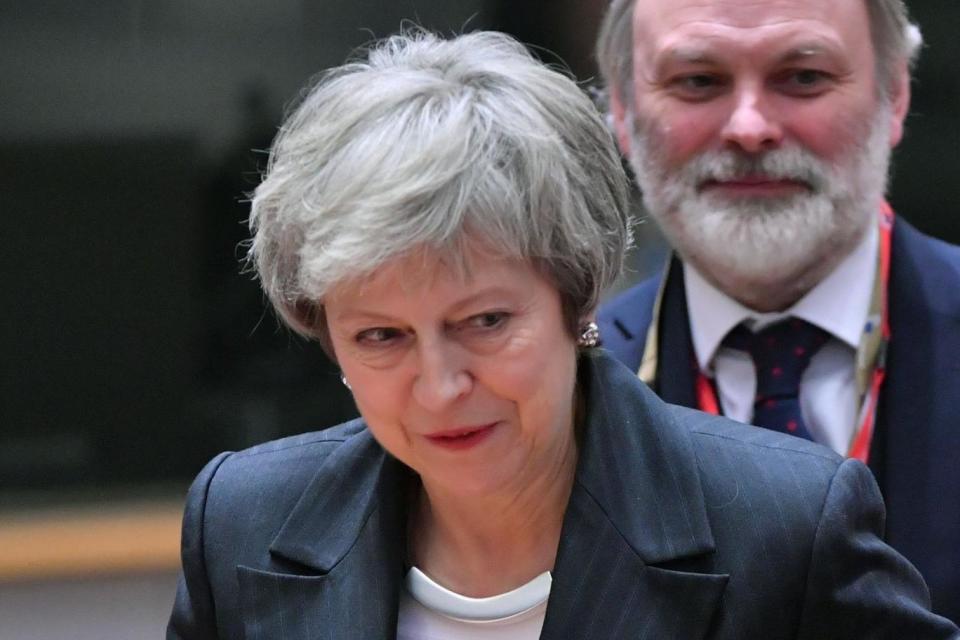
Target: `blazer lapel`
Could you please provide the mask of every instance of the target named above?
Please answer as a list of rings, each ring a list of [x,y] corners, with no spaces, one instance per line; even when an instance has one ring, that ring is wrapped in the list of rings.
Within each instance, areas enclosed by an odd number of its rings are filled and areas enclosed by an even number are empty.
[[[339,638],[389,639],[395,637],[405,546],[405,499],[410,475],[401,464],[390,458],[365,430],[344,443],[324,463],[269,548],[275,565],[269,569],[237,566],[246,640],[297,640]]]
[[[887,362],[887,377],[882,391],[870,461],[888,508],[887,541],[914,562],[926,577],[934,594],[948,578],[942,567],[958,566],[957,538],[960,534],[954,508],[944,507],[944,496],[960,484],[960,467],[955,463],[960,450],[956,445],[956,417],[960,412],[960,366],[955,355],[960,351],[960,298],[954,281],[957,265],[947,262],[933,240],[923,236],[898,217],[893,234],[890,289],[891,339]]]
[[[694,454],[686,433],[661,402],[629,371],[604,354],[590,354],[581,361],[589,408],[575,484],[565,518],[542,638],[549,639],[649,637],[694,640],[708,633],[728,577],[708,572],[709,558],[714,549]]]
[[[658,323],[658,363],[655,389],[660,397],[666,402],[696,408],[695,385],[696,366],[691,335],[685,289],[683,267],[678,257],[674,256],[669,263],[659,318],[655,319]]]

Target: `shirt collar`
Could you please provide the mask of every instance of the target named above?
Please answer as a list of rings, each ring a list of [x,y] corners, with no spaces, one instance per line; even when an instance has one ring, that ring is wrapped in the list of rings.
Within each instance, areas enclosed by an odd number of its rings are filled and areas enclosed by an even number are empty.
[[[857,349],[868,313],[874,284],[879,240],[876,226],[871,224],[862,241],[833,271],[791,307],[783,312],[761,313],[749,309],[710,284],[695,268],[684,262],[683,267],[691,333],[696,357],[701,370],[712,374],[712,362],[721,342],[730,330],[742,322],[761,328],[787,317],[801,318],[829,332],[832,336],[853,348]]]

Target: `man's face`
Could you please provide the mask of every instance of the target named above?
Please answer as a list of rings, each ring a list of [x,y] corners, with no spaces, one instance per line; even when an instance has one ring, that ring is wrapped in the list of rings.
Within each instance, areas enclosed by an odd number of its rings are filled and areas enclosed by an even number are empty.
[[[883,100],[877,84],[867,8],[864,1],[801,0],[638,0],[634,15],[634,114],[615,109],[621,142],[632,157],[647,206],[682,255],[717,285],[738,297],[735,290],[791,280],[807,290],[856,245],[883,196],[890,148],[899,140],[905,104]]]

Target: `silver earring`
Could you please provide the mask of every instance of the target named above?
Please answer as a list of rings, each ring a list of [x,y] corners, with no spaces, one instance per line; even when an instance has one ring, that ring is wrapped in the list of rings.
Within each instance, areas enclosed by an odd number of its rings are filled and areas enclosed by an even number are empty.
[[[591,321],[582,326],[577,341],[577,346],[581,348],[592,348],[598,346],[600,339],[600,334],[598,325],[595,322]]]
[[[341,381],[343,384],[347,389],[352,391],[352,388],[346,378],[344,374],[340,376]]]

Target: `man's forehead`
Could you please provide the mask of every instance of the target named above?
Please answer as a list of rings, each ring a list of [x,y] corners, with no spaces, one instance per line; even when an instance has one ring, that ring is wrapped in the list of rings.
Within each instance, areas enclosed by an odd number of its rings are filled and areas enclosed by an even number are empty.
[[[643,29],[656,29],[673,28],[700,23],[715,24],[744,29],[778,25],[789,22],[804,22],[813,25],[818,23],[838,27],[865,23],[869,16],[865,0],[637,0],[634,9],[634,26]]]
[[[714,55],[719,48],[734,46],[746,50],[753,44],[772,43],[780,50],[776,55],[798,58],[804,55],[864,47],[872,50],[869,31],[869,16],[863,0],[689,0],[638,0],[634,15],[634,47],[643,50],[640,59],[649,58],[652,53],[693,61]]]

